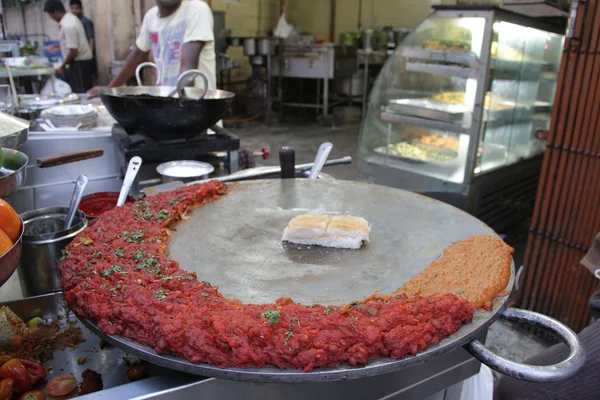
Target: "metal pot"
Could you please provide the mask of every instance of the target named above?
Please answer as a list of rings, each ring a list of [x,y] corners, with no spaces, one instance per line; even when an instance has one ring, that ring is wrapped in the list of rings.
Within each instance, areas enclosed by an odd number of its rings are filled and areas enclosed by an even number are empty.
[[[163,184],[175,181],[181,181],[185,183],[204,179],[208,179],[209,175],[214,171],[214,167],[210,164],[198,161],[186,160],[179,161],[174,161],[163,163],[157,166],[156,171],[161,175]]]
[[[71,228],[65,230],[64,226],[68,209],[61,207],[34,210],[21,214],[24,225],[22,261],[17,269],[24,296],[29,297],[54,292],[61,290],[60,275],[58,268],[58,261],[62,255],[62,252],[77,234],[87,227],[87,220],[85,215],[82,211],[78,210]]]

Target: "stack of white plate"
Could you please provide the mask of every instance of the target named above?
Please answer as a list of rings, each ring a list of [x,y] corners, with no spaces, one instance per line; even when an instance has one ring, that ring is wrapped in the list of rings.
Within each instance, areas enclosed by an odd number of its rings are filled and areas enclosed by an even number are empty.
[[[42,119],[50,120],[55,127],[74,127],[81,123],[80,129],[89,129],[96,126],[98,118],[98,112],[95,107],[87,105],[63,105],[45,109],[41,115]]]

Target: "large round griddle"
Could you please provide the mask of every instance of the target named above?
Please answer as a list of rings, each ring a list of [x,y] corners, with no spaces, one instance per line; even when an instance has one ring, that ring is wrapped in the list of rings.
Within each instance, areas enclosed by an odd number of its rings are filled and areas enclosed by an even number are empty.
[[[225,296],[249,303],[272,302],[280,296],[289,296],[299,303],[342,304],[363,298],[378,290],[387,293],[399,287],[415,274],[421,271],[455,241],[481,234],[495,235],[494,231],[476,218],[446,204],[410,192],[374,185],[344,181],[313,181],[297,179],[293,180],[254,181],[232,184],[228,195],[195,211],[190,220],[180,223],[173,234],[169,249],[171,258],[179,261],[184,269],[197,272],[199,279],[211,281]],[[409,356],[399,360],[382,359],[374,360],[364,367],[343,366],[316,370],[310,373],[289,369],[281,370],[274,367],[241,369],[237,368],[222,369],[209,365],[192,363],[182,358],[156,354],[152,349],[129,339],[104,334],[93,321],[83,320],[89,328],[112,344],[153,363],[184,372],[213,377],[256,382],[318,382],[360,378],[387,373],[427,361],[470,342],[506,309],[507,296],[494,299],[492,311],[486,312],[476,311],[471,322],[463,325],[459,331],[415,356]],[[281,236],[291,217],[308,213],[347,214],[364,217],[372,224],[371,243],[358,250],[342,250],[281,244]],[[514,264],[506,291],[512,290],[514,279]]]
[[[455,241],[482,234],[495,235],[494,231],[475,218],[451,206],[413,193],[381,186],[343,181],[276,180],[234,183],[228,195],[194,212],[189,220],[180,223],[170,241],[169,256],[178,261],[184,270],[196,272],[201,279],[217,285],[226,297],[238,299],[246,303],[272,303],[280,297],[289,296],[297,302],[309,305],[317,303],[340,305],[364,298],[378,290],[389,294],[421,271]],[[282,232],[294,216],[306,214],[351,215],[363,217],[372,225],[371,241],[359,250],[350,250],[281,243]]]

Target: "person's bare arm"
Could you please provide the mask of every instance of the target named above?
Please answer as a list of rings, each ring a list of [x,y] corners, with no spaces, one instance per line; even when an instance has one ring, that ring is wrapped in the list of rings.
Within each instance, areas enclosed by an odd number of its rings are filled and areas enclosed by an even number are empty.
[[[129,54],[123,67],[119,74],[110,82],[109,87],[117,87],[122,85],[127,82],[127,80],[134,76],[136,68],[143,62],[147,61],[149,52],[145,52],[141,50],[137,47]],[[86,92],[91,97],[95,97],[98,95],[98,91],[103,87],[95,87]]]
[[[95,47],[94,48],[95,44],[95,39],[94,37],[90,37],[89,42],[90,50],[91,48],[92,52],[94,51]]]
[[[148,60],[148,52],[144,52],[135,46],[135,49],[129,54],[123,67],[119,74],[113,80],[108,86],[117,87],[122,85],[126,83],[129,79],[135,75],[135,71],[139,64]]]
[[[200,41],[192,41],[184,44],[182,48],[181,64],[180,69],[180,74],[184,72],[189,70],[198,68],[198,63],[201,52],[206,42]],[[188,83],[188,86],[193,86],[194,81],[193,80]]]

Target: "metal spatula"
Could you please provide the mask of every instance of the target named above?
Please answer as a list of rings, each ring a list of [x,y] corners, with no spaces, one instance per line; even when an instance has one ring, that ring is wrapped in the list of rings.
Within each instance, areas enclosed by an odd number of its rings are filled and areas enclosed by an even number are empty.
[[[314,180],[317,179],[318,175],[321,171],[333,147],[333,144],[329,142],[324,142],[326,143],[321,144],[315,159],[314,164],[310,172],[309,177],[310,180]]]

